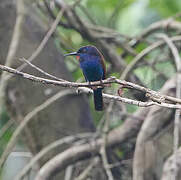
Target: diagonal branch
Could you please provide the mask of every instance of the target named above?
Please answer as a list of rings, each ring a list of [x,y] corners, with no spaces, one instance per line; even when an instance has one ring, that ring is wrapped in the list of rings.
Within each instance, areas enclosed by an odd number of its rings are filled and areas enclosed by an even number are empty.
[[[22,170],[15,178],[15,180],[21,180],[32,168],[39,160],[49,152],[55,148],[60,146],[64,144],[71,144],[77,140],[82,139],[80,138],[84,139],[89,138],[92,136],[92,133],[82,133],[84,134],[79,134],[72,136],[67,136],[63,138],[56,141],[55,141],[44,148],[37,154],[31,159],[31,160]]]
[[[69,90],[63,90],[65,91],[61,91],[45,101],[44,103],[38,106],[32,111],[27,114],[24,118],[23,120],[13,134],[7,145],[7,146],[2,155],[0,159],[0,166],[1,168],[7,158],[9,154],[12,150],[17,140],[17,139],[22,131],[23,131],[26,126],[34,116],[38,114],[39,112],[43,110],[54,102],[60,98],[73,93],[75,93]]]
[[[59,81],[65,81],[65,80],[58,78],[57,77],[50,74],[41,69],[33,64],[29,61],[24,58],[23,58],[19,60],[23,61],[29,65],[34,68],[38,71],[45,75],[46,75],[46,76]]]
[[[122,74],[121,77],[121,79],[127,79],[128,74],[131,72],[138,62],[142,60],[142,58],[143,58],[149,53],[159,47],[165,45],[165,41],[161,40],[159,41],[158,41],[152,44],[139,53],[131,62],[125,69]],[[181,40],[181,36],[177,36],[170,38],[170,40],[176,42],[174,41],[179,41]]]
[[[72,147],[59,154],[45,164],[40,170],[36,178],[36,180],[47,180],[49,179],[58,172],[60,172],[64,169],[69,165],[84,159],[98,155],[103,142],[103,138],[99,138],[94,141],[81,145]],[[143,121],[140,117],[144,116],[148,113],[149,109],[150,108],[146,108],[146,109],[139,110],[136,112],[134,117],[130,117],[119,127],[113,130],[108,134],[106,147],[110,147],[115,146],[119,144],[120,145],[129,141],[131,138],[135,137],[139,130],[143,122]]]

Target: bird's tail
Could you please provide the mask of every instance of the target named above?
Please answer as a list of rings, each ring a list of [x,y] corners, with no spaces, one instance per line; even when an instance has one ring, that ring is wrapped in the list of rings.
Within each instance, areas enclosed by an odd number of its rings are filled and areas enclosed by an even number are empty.
[[[102,92],[102,88],[96,88],[98,89],[94,90],[94,100],[95,110],[100,111],[104,110],[103,109],[103,103]]]

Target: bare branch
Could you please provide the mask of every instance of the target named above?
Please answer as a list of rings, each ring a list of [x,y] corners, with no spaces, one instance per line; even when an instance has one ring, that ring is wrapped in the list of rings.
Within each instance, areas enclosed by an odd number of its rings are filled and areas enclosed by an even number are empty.
[[[60,81],[65,81],[65,80],[58,78],[57,77],[50,74],[46,72],[38,67],[34,65],[29,61],[24,58],[23,58],[19,60],[23,61],[29,65],[34,68],[38,71],[47,76],[53,79]]]
[[[180,32],[181,27],[181,23],[177,21],[174,20],[174,18],[178,17],[180,15],[178,13],[178,16],[176,15],[170,18],[155,22],[156,23],[153,23],[148,27],[144,30],[143,31],[138,37],[132,39],[129,43],[131,47],[134,47],[141,41],[146,37],[150,36],[149,35],[154,33],[155,31],[168,29],[171,30],[179,30]],[[121,56],[125,56],[125,52],[124,54]]]
[[[79,134],[72,136],[67,136],[54,142],[50,144],[46,147],[42,149],[39,153],[34,156],[31,160],[22,170],[15,178],[15,180],[21,180],[31,169],[39,160],[49,152],[55,148],[60,146],[64,144],[68,144],[72,145],[73,142],[82,138],[84,139],[86,138],[90,138],[92,135],[92,133],[82,133],[84,134]]]
[[[176,90],[176,97],[180,99],[181,97],[181,59],[179,53],[177,49],[173,43],[167,35],[163,34],[159,35],[159,37],[163,38],[168,45],[173,55],[177,71],[177,75]],[[173,180],[176,180],[177,176],[177,150],[179,146],[179,134],[180,118],[181,110],[179,109],[177,109],[175,113],[174,130],[174,148],[173,146],[174,160],[172,166],[173,166],[173,170],[171,174]]]
[[[49,84],[59,86],[72,88],[83,87],[102,86],[103,84],[107,84],[116,83],[121,85],[126,88],[133,89],[135,89],[143,92],[144,93],[150,94],[151,98],[152,96],[152,100],[154,99],[157,101],[144,102],[133,100],[114,95],[104,94],[103,97],[114,100],[119,101],[130,104],[136,105],[142,107],[147,107],[155,105],[162,107],[173,108],[181,108],[181,105],[178,105],[181,103],[181,99],[175,98],[170,96],[162,95],[161,94],[157,92],[144,87],[138,85],[133,83],[118,79],[117,79],[114,77],[109,78],[100,82],[99,81],[90,83],[78,83],[66,81],[59,81],[47,79],[39,77],[26,73],[21,72],[16,70],[12,68],[1,65],[0,64],[0,69],[20,76],[31,81],[45,84]],[[82,88],[81,90],[87,93],[92,93],[92,91],[85,88]],[[178,104],[169,104],[164,102],[166,99],[175,103],[180,103]]]
[[[103,141],[102,137],[98,139],[82,145],[72,147],[59,154],[45,164],[40,170],[36,178],[36,180],[47,180],[54,175],[57,171],[59,172],[65,168],[69,165],[81,160],[84,159],[95,156],[100,152],[100,148],[103,142]],[[143,121],[139,117],[145,116],[148,112],[150,108],[148,108],[143,110],[143,109],[135,113],[135,115],[133,118],[131,117],[126,120],[121,126],[113,130],[108,134],[107,141],[107,147],[114,146],[117,144],[121,145],[122,143],[126,142],[137,134]]]
[[[54,102],[60,98],[70,94],[75,93],[69,90],[64,90],[66,91],[61,91],[45,101],[44,103],[37,107],[32,111],[25,116],[23,120],[17,128],[13,134],[7,145],[7,146],[2,155],[0,159],[0,166],[1,168],[4,163],[15,144],[17,140],[17,139],[24,128],[33,117],[38,113],[47,107]]]
[[[173,43],[171,39],[172,38],[170,38],[165,34],[156,34],[156,37],[161,38],[166,42],[172,53],[174,58],[174,60],[176,67],[177,72],[180,72],[181,70],[181,64],[180,60],[181,60],[177,49]]]
[[[125,69],[122,74],[121,77],[121,79],[127,79],[127,77],[130,71],[132,71],[136,64],[144,57],[149,53],[155,49],[165,44],[165,41],[161,40],[162,41],[158,41],[152,44],[139,53],[131,62]],[[170,38],[170,40],[176,42],[174,41],[179,41],[181,40],[181,36],[177,36]]]
[[[57,155],[48,162],[42,167],[38,173],[37,178],[36,176],[35,180],[48,180],[53,174],[54,173],[66,167],[70,164],[74,163],[79,160],[83,160],[84,159],[92,156],[92,152],[98,154],[98,151],[100,147],[100,142],[99,144],[96,142],[90,142],[87,144],[76,146],[74,146],[69,149],[68,149],[60,154]]]

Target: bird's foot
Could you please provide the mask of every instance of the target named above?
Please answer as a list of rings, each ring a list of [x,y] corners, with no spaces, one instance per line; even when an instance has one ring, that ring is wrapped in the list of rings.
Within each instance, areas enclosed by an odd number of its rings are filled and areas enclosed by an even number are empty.
[[[103,84],[103,82],[104,81],[100,80],[101,85],[103,88],[106,87],[111,87],[111,84]]]
[[[95,90],[99,87],[94,86],[90,88],[93,88],[91,89]]]
[[[98,88],[95,86],[91,86],[91,82],[89,82],[89,85],[92,90],[96,90]]]

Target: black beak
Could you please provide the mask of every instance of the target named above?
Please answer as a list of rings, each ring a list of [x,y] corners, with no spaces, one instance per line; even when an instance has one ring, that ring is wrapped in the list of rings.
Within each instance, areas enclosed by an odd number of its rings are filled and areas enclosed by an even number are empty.
[[[77,52],[73,52],[71,53],[66,54],[63,56],[74,56],[75,54],[75,56],[79,54]]]

